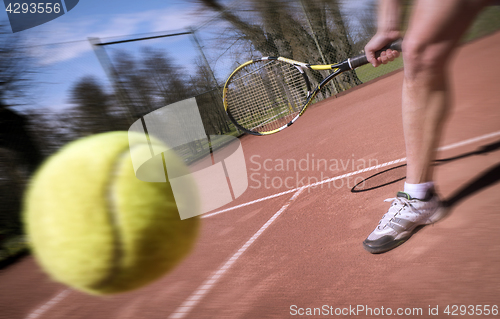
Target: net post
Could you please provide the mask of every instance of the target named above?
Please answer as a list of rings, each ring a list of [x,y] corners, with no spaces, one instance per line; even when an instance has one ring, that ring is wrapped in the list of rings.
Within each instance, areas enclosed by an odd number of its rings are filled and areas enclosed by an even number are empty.
[[[125,90],[122,86],[117,73],[112,64],[107,53],[104,49],[102,44],[99,38],[93,37],[89,37],[88,39],[95,54],[98,60],[108,77],[112,84],[119,101],[126,110],[127,110],[126,115],[129,124],[133,123],[135,119],[131,116],[131,105],[130,100]]]

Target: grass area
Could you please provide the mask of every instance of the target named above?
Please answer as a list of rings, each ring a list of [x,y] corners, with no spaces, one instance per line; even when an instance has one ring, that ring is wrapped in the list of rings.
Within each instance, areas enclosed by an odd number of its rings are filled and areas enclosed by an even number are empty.
[[[492,33],[500,29],[500,6],[488,6],[479,14],[477,18],[473,24],[466,33],[462,41],[467,42],[475,39]]]
[[[479,14],[475,21],[463,37],[462,42],[467,42],[473,40],[500,30],[500,6],[488,6]],[[356,73],[362,82],[364,83],[403,67],[403,62],[401,57],[394,61],[385,65],[375,68],[370,65],[365,65],[356,69]]]
[[[360,67],[356,69],[356,73],[360,80],[364,83],[386,74],[403,67],[403,61],[401,56],[393,61],[385,65],[382,65],[376,68],[375,68],[370,64],[365,65]]]

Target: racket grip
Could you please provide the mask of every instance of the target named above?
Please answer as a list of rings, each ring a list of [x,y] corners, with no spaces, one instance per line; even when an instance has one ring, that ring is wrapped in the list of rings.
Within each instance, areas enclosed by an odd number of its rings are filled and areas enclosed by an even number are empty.
[[[354,70],[356,68],[363,65],[368,64],[368,62],[367,58],[365,54],[360,55],[349,59],[350,68]],[[399,40],[396,40],[390,44],[384,47],[380,50],[375,52],[375,57],[379,57],[382,52],[389,49],[394,50],[401,52],[402,52],[402,39],[397,39]]]

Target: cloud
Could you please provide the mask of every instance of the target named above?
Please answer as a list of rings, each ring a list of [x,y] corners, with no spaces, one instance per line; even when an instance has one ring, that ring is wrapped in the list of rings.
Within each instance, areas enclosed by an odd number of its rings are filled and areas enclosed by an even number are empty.
[[[41,26],[37,32],[37,37],[30,37],[37,40],[31,40],[31,54],[39,64],[45,66],[75,58],[80,56],[92,50],[87,38],[91,37],[106,38],[164,31],[172,30],[174,32],[185,29],[193,24],[193,13],[196,8],[183,6],[175,7],[171,6],[161,10],[151,10],[124,14],[108,15],[99,15],[77,19],[70,22],[65,21],[63,22],[57,21]]]

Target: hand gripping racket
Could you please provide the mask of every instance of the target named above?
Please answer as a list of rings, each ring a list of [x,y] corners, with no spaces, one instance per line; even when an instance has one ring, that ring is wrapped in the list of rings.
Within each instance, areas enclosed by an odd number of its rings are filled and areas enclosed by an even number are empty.
[[[267,135],[279,132],[293,124],[303,113],[319,91],[336,76],[346,71],[352,70],[368,63],[366,56],[363,54],[332,65],[313,65],[281,57],[265,57],[249,61],[244,63],[234,70],[224,85],[223,94],[223,102],[225,110],[231,121],[241,130],[252,135]],[[323,79],[313,91],[304,69],[317,70],[333,70],[333,72]],[[402,40],[399,39],[375,53],[377,57],[384,51],[388,49],[400,51]]]

